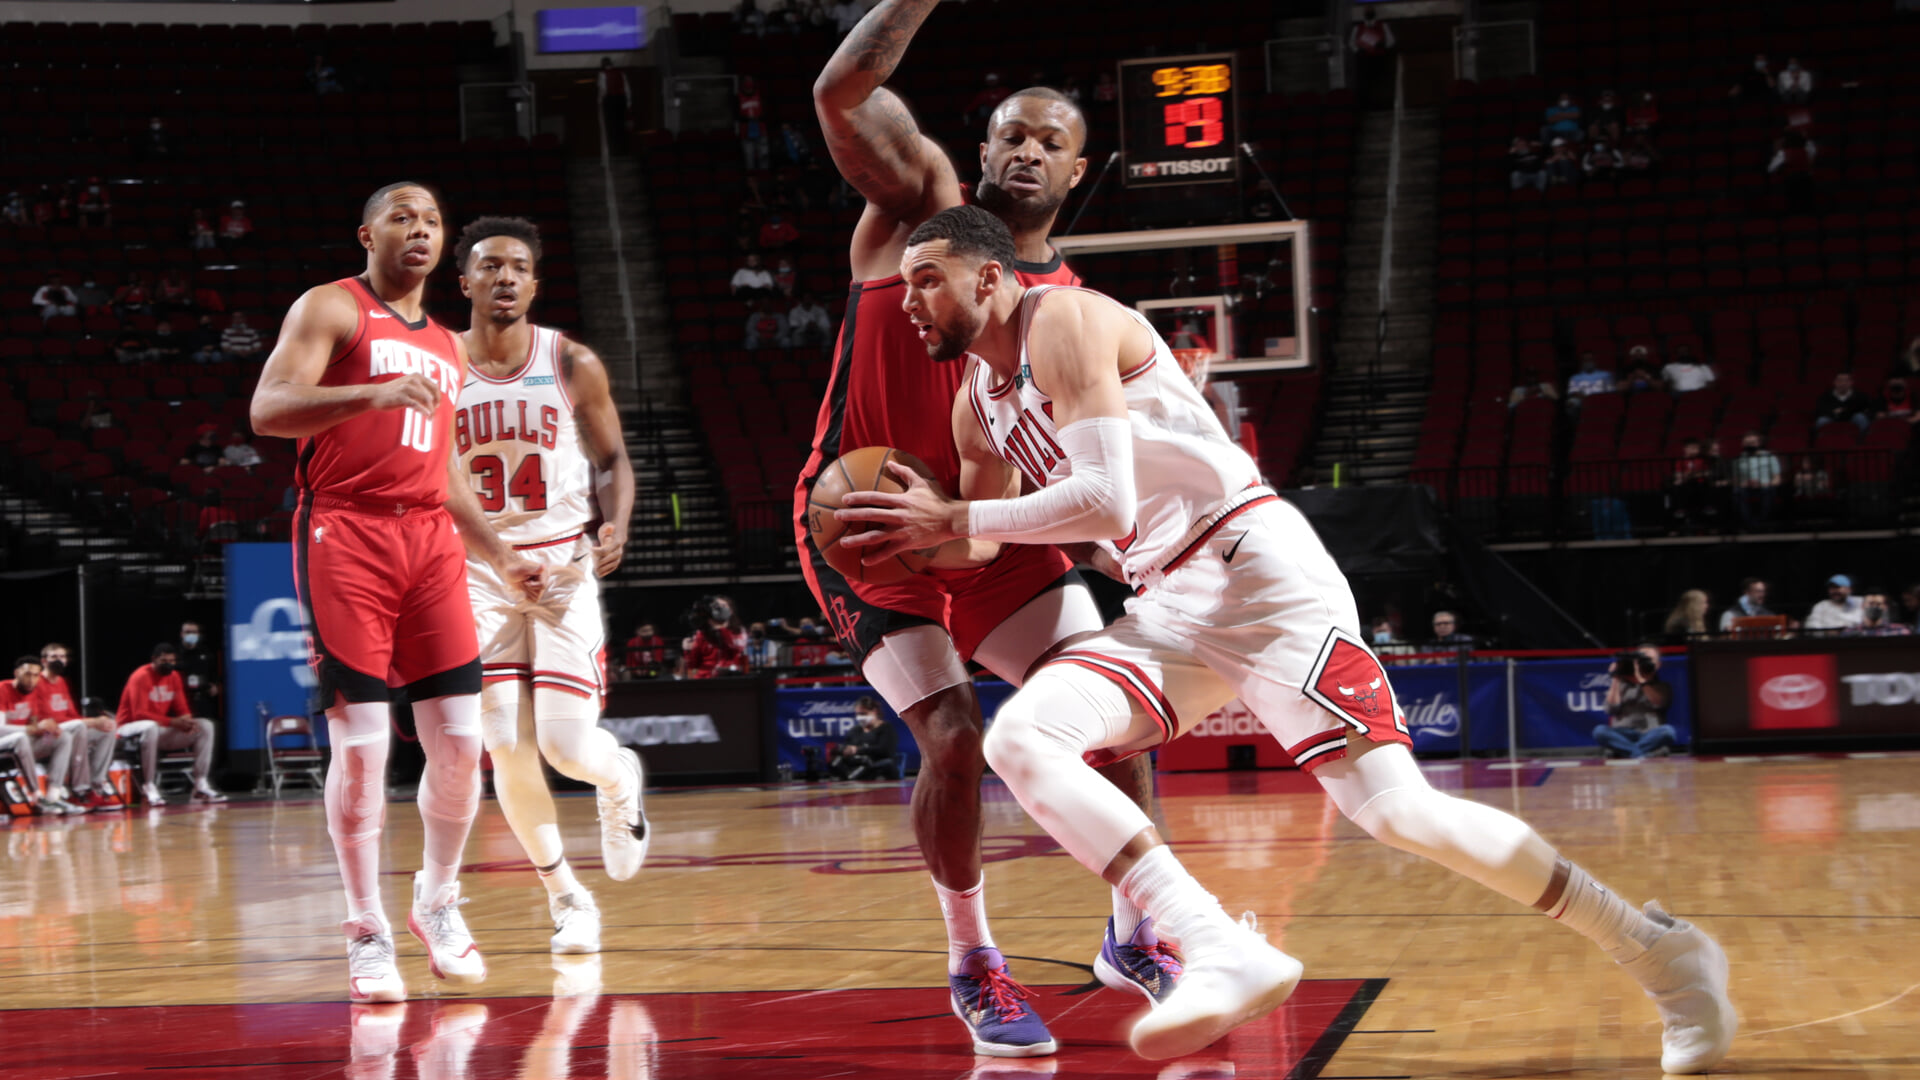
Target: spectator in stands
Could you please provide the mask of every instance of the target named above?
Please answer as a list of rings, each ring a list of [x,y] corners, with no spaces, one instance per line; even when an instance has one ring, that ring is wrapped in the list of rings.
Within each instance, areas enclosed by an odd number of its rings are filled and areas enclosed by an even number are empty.
[[[1850,373],[1842,372],[1834,376],[1831,388],[1820,396],[1814,407],[1814,425],[1816,430],[1834,422],[1850,422],[1864,432],[1870,424],[1874,413],[1872,401],[1854,388],[1853,379]]]
[[[656,632],[655,626],[650,622],[643,622],[637,626],[634,633],[626,642],[623,649],[622,666],[626,679],[656,679],[674,670],[675,661],[670,644]]]
[[[221,692],[219,658],[214,644],[202,635],[199,624],[193,620],[185,620],[181,626],[177,651],[178,666],[187,694],[189,710],[195,715],[214,716],[221,714],[219,700]]]
[[[1544,192],[1548,180],[1546,162],[1539,143],[1522,135],[1515,135],[1508,153],[1510,190],[1518,190],[1523,187],[1531,187]]]
[[[1592,394],[1610,392],[1615,389],[1613,372],[1598,367],[1594,352],[1584,350],[1580,357],[1578,370],[1569,377],[1565,395],[1569,408],[1576,411],[1585,397]]]
[[[1710,610],[1710,596],[1705,590],[1691,589],[1683,592],[1666,619],[1663,628],[1664,644],[1680,645],[1709,636],[1710,631],[1707,622],[1707,617]]]
[[[1576,184],[1582,176],[1581,161],[1578,153],[1571,141],[1561,137],[1554,137],[1551,143],[1551,148],[1547,162],[1548,183],[1557,186]]]
[[[153,311],[153,301],[144,272],[134,272],[129,278],[114,294],[111,302],[116,315],[123,320],[140,315],[151,315]]]
[[[1472,636],[1460,631],[1455,613],[1449,610],[1438,610],[1432,617],[1433,645],[1451,648],[1471,648],[1475,640]]]
[[[1548,106],[1544,113],[1541,137],[1543,141],[1563,139],[1570,143],[1579,142],[1583,136],[1582,111],[1570,92],[1562,92],[1556,102]]]
[[[66,680],[68,649],[62,644],[55,642],[44,645],[39,656],[43,673],[35,690],[37,714],[54,720],[64,727],[78,721],[85,733],[76,737],[75,750],[85,761],[75,761],[76,778],[75,803],[97,809],[120,809],[122,802],[108,781],[119,727],[113,716],[95,711],[95,715],[83,716],[82,703],[76,698]]]
[[[1778,458],[1764,446],[1764,437],[1757,431],[1749,431],[1743,436],[1741,453],[1733,464],[1733,483],[1737,510],[1743,524],[1750,528],[1771,521],[1778,492],[1784,480]]]
[[[1702,453],[1703,448],[1700,439],[1689,438],[1683,443],[1681,456],[1675,460],[1670,492],[1670,505],[1675,526],[1687,532],[1704,522],[1712,493],[1712,465]]]
[[[1635,132],[1627,136],[1621,150],[1623,172],[1629,175],[1645,176],[1650,174],[1659,163],[1660,157],[1646,134]]]
[[[244,361],[251,360],[259,354],[263,346],[258,332],[249,325],[243,312],[235,312],[226,330],[222,332],[220,339],[220,350],[229,360]]]
[[[251,236],[254,226],[246,210],[246,203],[238,198],[230,202],[227,212],[222,216],[220,224],[220,236],[228,242],[236,242],[246,240]]]
[[[982,86],[967,101],[963,107],[961,117],[962,124],[969,127],[984,125],[1000,103],[1010,96],[1010,89],[1002,85],[999,73],[989,70],[983,75]]]
[[[811,161],[812,151],[810,143],[801,129],[793,122],[783,122],[780,129],[783,153],[787,163],[803,168]]]
[[[1699,390],[1713,383],[1717,376],[1711,364],[1695,354],[1690,344],[1682,343],[1677,346],[1672,360],[1661,369],[1661,377],[1673,393],[1687,393]]]
[[[744,347],[748,349],[786,347],[790,344],[787,324],[783,315],[774,308],[771,299],[757,298],[750,301],[744,327]]]
[[[1827,597],[1813,605],[1803,625],[1806,630],[1850,630],[1860,625],[1864,618],[1862,599],[1852,595],[1850,577],[1844,574],[1834,574],[1826,581]]]
[[[1394,90],[1394,59],[1397,43],[1392,27],[1379,18],[1377,10],[1370,5],[1365,8],[1361,20],[1350,27],[1347,44],[1356,61],[1354,87],[1358,97],[1371,109],[1391,106]]]
[[[211,423],[202,423],[196,430],[196,440],[189,445],[179,463],[189,464],[209,472],[222,463],[223,449],[217,442],[218,427]]]
[[[118,718],[121,734],[142,734],[140,749],[144,792],[150,804],[159,805],[164,802],[158,787],[158,755],[160,751],[191,750],[195,756],[191,772],[193,787],[192,799],[223,803],[227,798],[210,784],[209,774],[215,743],[215,726],[211,720],[191,714],[187,706],[187,692],[177,668],[177,650],[171,643],[161,643],[153,648],[150,663],[135,670],[129,678],[119,700]],[[153,721],[154,728],[133,728],[143,721]]]
[[[344,88],[340,82],[335,68],[328,63],[324,55],[315,53],[305,77],[310,90],[318,96],[343,92]]]
[[[89,397],[86,403],[86,410],[80,418],[79,424],[83,429],[94,430],[113,428],[115,421],[112,410],[104,406],[95,398]]]
[[[155,308],[161,314],[190,311],[194,306],[194,295],[190,280],[182,269],[177,267],[169,269],[163,273],[155,289]]]
[[[730,290],[735,297],[748,298],[770,296],[774,288],[773,278],[767,269],[762,266],[760,254],[749,252],[746,257],[744,266],[736,271],[730,282]]]
[[[13,226],[26,226],[33,223],[31,210],[24,197],[18,190],[8,191],[3,207],[0,205],[0,218],[7,224]]]
[[[1740,595],[1721,616],[1718,625],[1720,632],[1725,633],[1735,630],[1734,621],[1739,618],[1762,617],[1772,616],[1777,614],[1766,606],[1768,587],[1765,581],[1755,576],[1742,580]]]
[[[1764,54],[1757,54],[1748,68],[1744,70],[1728,92],[1728,96],[1753,100],[1763,99],[1774,93],[1775,79],[1769,58]]]
[[[236,427],[229,435],[227,444],[222,451],[222,464],[249,469],[262,464],[262,458],[258,450],[250,445],[245,430]]]
[[[156,326],[147,350],[147,358],[149,362],[162,363],[173,363],[180,362],[186,354],[184,346],[184,336],[176,333],[170,321],[162,321]]]
[[[1625,111],[1625,127],[1628,134],[1638,134],[1650,140],[1656,133],[1660,122],[1660,114],[1654,93],[1649,90],[1642,92],[1638,100]]]
[[[627,144],[627,134],[630,128],[629,113],[632,98],[631,81],[622,69],[615,67],[611,57],[603,57],[596,78],[603,128],[610,150],[621,151]]]
[[[784,666],[784,650],[778,640],[768,637],[766,623],[757,621],[748,626],[746,652],[749,667],[754,670],[778,668]]]
[[[90,177],[86,188],[78,196],[76,210],[79,223],[82,227],[110,227],[112,223],[112,202],[99,177]]]
[[[855,704],[856,726],[840,745],[831,767],[834,777],[844,780],[897,780],[901,778],[897,732],[885,720],[877,700],[870,696],[863,696]]]
[[[140,156],[152,160],[162,159],[170,156],[172,149],[164,121],[159,116],[152,116],[149,121],[148,127],[140,139]]]
[[[1881,415],[1902,420],[1910,425],[1920,422],[1920,410],[1916,409],[1909,383],[1905,378],[1896,376],[1888,380],[1884,388]]]
[[[214,324],[212,314],[202,314],[194,331],[189,334],[185,346],[189,356],[196,363],[204,364],[220,362],[224,359],[221,342],[222,333]]]
[[[730,599],[724,596],[707,596],[696,604],[689,618],[694,632],[682,643],[684,675],[690,679],[711,678],[721,674],[741,674],[747,670],[747,634]]]
[[[1594,142],[1619,143],[1624,129],[1624,115],[1614,91],[1609,89],[1601,91],[1592,116],[1588,118],[1587,129],[1589,138]]]
[[[1520,380],[1511,390],[1508,397],[1509,408],[1513,408],[1529,399],[1536,399],[1557,402],[1560,398],[1559,390],[1553,381],[1552,372],[1538,369],[1530,369],[1523,373]]]
[[[31,302],[44,321],[59,317],[72,317],[77,315],[79,310],[79,299],[76,293],[64,283],[63,275],[56,270],[48,274],[47,281],[32,295]]]
[[[836,646],[832,639],[828,638],[811,617],[802,617],[790,647],[790,659],[793,666],[822,666],[827,665]]]
[[[1661,381],[1654,368],[1653,359],[1649,347],[1643,344],[1633,346],[1629,349],[1625,374],[1619,381],[1620,388],[1628,394],[1660,389]]]
[[[1848,632],[1858,636],[1907,636],[1913,633],[1912,627],[1896,620],[1885,589],[1877,587],[1869,587],[1862,593],[1862,618],[1860,623]]]
[[[737,133],[740,137],[744,166],[750,172],[765,170],[770,165],[768,132],[764,119],[764,105],[755,79],[750,76],[742,76],[736,100],[737,114]]]
[[[802,293],[799,299],[787,314],[788,333],[792,344],[799,347],[813,346],[824,347],[831,343],[833,334],[829,313],[810,294]]]
[[[1790,105],[1801,105],[1806,104],[1812,92],[1814,80],[1811,72],[1801,67],[1797,58],[1790,57],[1785,67],[1777,76],[1774,83],[1775,92],[1782,103]]]
[[[758,246],[764,250],[781,250],[792,244],[800,235],[796,227],[780,212],[776,210],[768,214],[758,233]]]
[[[1672,699],[1671,686],[1659,678],[1660,658],[1658,646],[1648,644],[1637,647],[1630,661],[1626,656],[1616,658],[1609,670],[1610,688],[1605,700],[1608,722],[1593,729],[1593,739],[1613,757],[1641,758],[1651,756],[1667,756],[1677,741],[1676,731],[1665,723],[1665,712]]]
[[[837,35],[843,36],[852,30],[865,14],[866,8],[855,0],[841,0],[832,7],[833,26]]]
[[[1612,178],[1618,170],[1624,167],[1624,157],[1605,140],[1594,140],[1581,162],[1582,171],[1586,178],[1596,180],[1607,180]]]
[[[1776,140],[1776,151],[1768,166],[1767,173],[1779,176],[1785,196],[1788,214],[1812,214],[1815,203],[1815,194],[1813,182],[1813,166],[1818,154],[1817,145],[1800,131],[1788,130]]]
[[[755,0],[741,0],[733,12],[734,24],[743,31],[752,33],[763,37],[767,28],[767,16],[759,7]]]
[[[123,326],[114,337],[113,351],[117,361],[123,364],[135,364],[145,362],[148,357],[151,343],[145,334],[130,326]]]
[[[208,250],[218,247],[218,239],[208,213],[204,210],[196,209],[189,230],[190,247],[194,250]]]
[[[87,316],[111,313],[110,308],[111,296],[106,290],[99,286],[93,272],[87,271],[75,292],[81,314]]]
[[[43,811],[58,814],[85,814],[88,808],[70,802],[67,786],[72,773],[76,741],[84,748],[84,726],[77,723],[65,724],[43,715],[36,692],[42,673],[42,666],[36,657],[24,656],[16,660],[11,680],[0,684],[0,736],[25,734],[27,739],[21,761],[23,768],[34,769],[36,762],[46,762],[42,769],[47,781],[47,790],[40,802]]]
[[[1820,505],[1831,498],[1832,492],[1829,474],[1817,454],[1807,453],[1800,457],[1793,476],[1793,490],[1796,503],[1802,510],[1819,509]]]
[[[787,298],[791,297],[797,281],[797,274],[791,258],[783,255],[778,260],[772,272],[775,287],[781,296]]]

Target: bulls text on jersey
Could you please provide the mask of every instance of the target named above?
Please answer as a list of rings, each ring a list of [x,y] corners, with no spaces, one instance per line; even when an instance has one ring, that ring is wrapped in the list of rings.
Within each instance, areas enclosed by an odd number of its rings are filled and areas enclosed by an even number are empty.
[[[556,447],[560,424],[560,412],[556,407],[544,404],[539,407],[537,429],[529,414],[529,402],[525,400],[514,401],[515,411],[510,417],[507,400],[482,401],[456,409],[454,416],[454,431],[458,453],[464,454],[474,447],[496,442],[516,441],[539,445],[549,450]]]

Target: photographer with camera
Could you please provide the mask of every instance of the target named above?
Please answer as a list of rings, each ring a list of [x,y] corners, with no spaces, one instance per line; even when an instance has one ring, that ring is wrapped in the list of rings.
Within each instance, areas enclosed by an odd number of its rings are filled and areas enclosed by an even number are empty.
[[[693,632],[683,643],[684,676],[690,679],[712,678],[722,674],[745,674],[749,667],[748,635],[729,597],[714,595],[701,598],[689,613],[688,619]]]
[[[1618,654],[1609,669],[1610,685],[1605,701],[1609,722],[1594,729],[1592,738],[1613,757],[1641,758],[1649,756],[1666,756],[1677,742],[1675,730],[1665,723],[1665,713],[1672,699],[1671,686],[1659,678],[1660,654],[1656,645],[1644,644],[1636,649]]]
[[[838,780],[897,780],[901,778],[897,733],[886,721],[875,698],[867,696],[859,699],[855,707],[857,725],[840,745],[832,767],[833,774]]]

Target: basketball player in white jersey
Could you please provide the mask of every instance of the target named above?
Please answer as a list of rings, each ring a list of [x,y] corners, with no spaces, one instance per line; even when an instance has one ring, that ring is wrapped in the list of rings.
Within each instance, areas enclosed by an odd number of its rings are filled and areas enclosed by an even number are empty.
[[[850,494],[840,518],[884,527],[843,541],[870,561],[968,536],[974,558],[998,542],[1097,542],[1119,578],[1137,590],[1127,615],[1105,630],[1070,643],[1004,704],[986,738],[986,757],[1028,812],[1083,864],[1128,894],[1184,951],[1186,970],[1173,991],[1131,1030],[1135,1052],[1156,1060],[1192,1053],[1284,1002],[1302,974],[1301,964],[1230,918],[1162,843],[1147,817],[1087,764],[1153,749],[1237,695],[1329,794],[1343,814],[1379,840],[1434,861],[1547,914],[1591,938],[1635,977],[1658,1006],[1665,1025],[1663,1067],[1669,1073],[1702,1072],[1724,1058],[1738,1023],[1726,993],[1727,957],[1705,933],[1650,904],[1638,911],[1557,853],[1524,822],[1488,806],[1434,792],[1414,763],[1405,721],[1382,667],[1364,643],[1348,585],[1304,517],[1261,483],[1255,462],[1233,444],[1143,316],[1094,291],[1050,286],[1022,287],[1007,270],[1015,254],[1005,225],[983,210],[962,206],[936,215],[911,233],[901,267],[908,288],[903,303],[936,360],[977,355],[955,410],[955,441],[969,460],[1001,459],[1038,489],[1022,497],[969,503],[950,499],[903,469],[907,492]]]
[[[472,301],[471,327],[462,337],[472,361],[454,419],[455,450],[484,516],[484,524],[515,550],[549,568],[537,599],[504,585],[484,561],[469,560],[469,589],[481,645],[483,737],[494,764],[495,789],[504,815],[547,889],[555,930],[550,944],[554,953],[598,952],[600,916],[591,895],[569,867],[541,762],[597,788],[604,868],[616,882],[632,878],[642,866],[648,842],[639,758],[598,725],[604,691],[605,637],[597,580],[621,564],[634,497],[634,480],[605,366],[592,351],[526,318],[537,291],[541,246],[537,227],[522,218],[483,217],[464,227],[454,251],[463,293]]]

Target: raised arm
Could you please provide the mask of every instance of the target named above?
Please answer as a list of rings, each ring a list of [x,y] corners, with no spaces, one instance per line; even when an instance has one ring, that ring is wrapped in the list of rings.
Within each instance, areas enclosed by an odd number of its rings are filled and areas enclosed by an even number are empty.
[[[592,350],[573,342],[564,342],[561,354],[562,373],[595,475],[595,493],[602,519],[594,547],[596,575],[605,577],[619,567],[628,538],[629,522],[635,499],[635,479],[605,365]]]
[[[915,225],[933,213],[961,202],[957,176],[943,149],[923,134],[902,99],[882,86],[894,72],[914,34],[939,0],[886,0],[864,16],[841,43],[814,84],[814,103],[828,149],[840,173],[869,201],[856,238],[878,229],[890,233],[900,224]]]
[[[431,417],[439,398],[439,389],[426,377],[416,374],[385,382],[333,387],[318,385],[339,348],[347,343],[358,325],[358,306],[344,288],[330,284],[309,289],[289,311],[273,351],[266,362],[251,403],[249,421],[257,434],[293,438],[309,437],[353,417],[372,410],[412,407]]]

